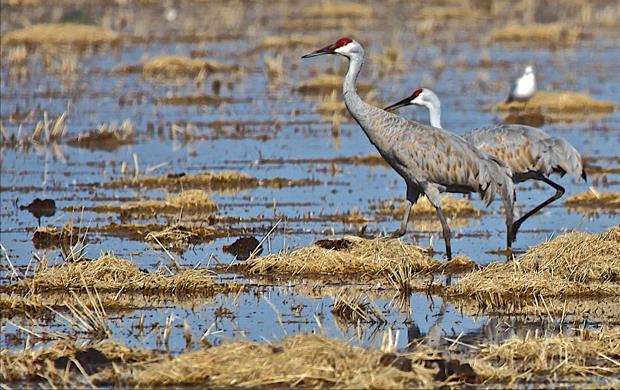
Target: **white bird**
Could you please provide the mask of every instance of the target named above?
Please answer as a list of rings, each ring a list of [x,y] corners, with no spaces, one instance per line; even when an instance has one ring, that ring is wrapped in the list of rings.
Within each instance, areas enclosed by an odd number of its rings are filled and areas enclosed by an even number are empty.
[[[508,97],[506,102],[519,101],[524,101],[529,99],[535,94],[536,90],[536,83],[535,74],[532,66],[528,65],[525,69],[524,73],[515,80]]]
[[[549,204],[562,197],[565,192],[563,187],[549,179],[550,174],[558,174],[562,177],[567,173],[577,178],[581,178],[586,181],[586,176],[581,155],[572,145],[562,138],[551,136],[539,129],[523,125],[495,125],[490,127],[476,128],[464,134],[463,138],[470,142],[480,150],[495,156],[502,160],[512,171],[514,183],[519,183],[530,179],[542,181],[554,188],[557,192],[513,223],[511,240],[514,241],[521,225],[524,221]],[[439,98],[432,90],[425,88],[415,89],[412,95],[384,109],[392,110],[409,105],[423,106],[429,109],[430,125],[441,129],[441,107]]]
[[[514,187],[509,169],[494,157],[481,152],[462,138],[450,132],[405,119],[364,102],[357,93],[355,84],[364,61],[364,50],[359,43],[349,38],[341,38],[337,42],[303,56],[305,58],[328,54],[344,56],[349,60],[349,65],[343,86],[344,101],[347,109],[385,160],[406,182],[408,207],[400,226],[393,236],[405,235],[411,212],[411,206],[416,203],[420,195],[425,195],[436,210],[437,216],[441,222],[448,260],[452,259],[450,240],[450,229],[441,207],[441,194],[446,192],[461,193],[478,192],[487,205],[493,201],[495,194],[500,194],[505,205],[507,233],[507,252],[510,253],[513,216]]]

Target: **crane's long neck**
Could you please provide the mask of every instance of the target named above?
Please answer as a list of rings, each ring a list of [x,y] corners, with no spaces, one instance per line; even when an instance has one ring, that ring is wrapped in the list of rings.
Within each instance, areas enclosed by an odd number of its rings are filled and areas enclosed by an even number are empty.
[[[363,65],[364,59],[363,52],[352,55],[349,59],[349,67],[344,82],[343,89],[343,93],[345,104],[348,110],[366,134],[373,145],[382,153],[385,151],[388,146],[385,142],[390,135],[391,131],[386,126],[382,126],[382,122],[386,113],[380,109],[364,102],[358,94],[356,88],[356,81]]]
[[[360,109],[363,109],[364,103],[357,92],[356,86],[356,82],[364,62],[363,54],[350,57],[349,62],[349,67],[343,85],[343,94],[346,106],[350,112],[359,123],[361,115]]]
[[[438,128],[442,128],[441,121],[441,109],[439,101],[438,101],[426,104],[429,110],[430,122],[431,126]]]

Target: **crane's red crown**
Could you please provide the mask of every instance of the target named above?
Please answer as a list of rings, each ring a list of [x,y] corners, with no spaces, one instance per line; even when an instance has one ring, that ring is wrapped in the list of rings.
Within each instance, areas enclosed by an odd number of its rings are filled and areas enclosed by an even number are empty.
[[[347,37],[343,37],[338,40],[335,45],[338,47],[341,47],[346,45],[352,42],[353,41],[352,39]]]
[[[417,89],[416,89],[411,96],[411,98],[412,100],[418,97],[423,91],[423,89],[421,88]]]

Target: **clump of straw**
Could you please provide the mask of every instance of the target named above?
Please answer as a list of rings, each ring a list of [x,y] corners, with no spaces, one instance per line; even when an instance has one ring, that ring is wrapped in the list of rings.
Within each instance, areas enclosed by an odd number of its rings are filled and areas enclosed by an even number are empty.
[[[35,292],[88,288],[104,292],[116,291],[139,292],[146,294],[157,294],[212,293],[217,291],[220,286],[215,283],[212,271],[204,269],[180,269],[178,273],[171,275],[164,275],[159,273],[142,271],[131,261],[119,258],[110,254],[104,254],[95,260],[85,260],[48,267],[36,272],[33,277],[23,279],[15,285],[12,285],[13,289],[28,289]]]
[[[572,232],[531,248],[519,260],[505,264],[494,263],[481,270],[464,275],[448,292],[453,295],[469,297],[494,307],[520,302],[524,303],[544,297],[566,298],[571,297],[620,296],[620,227],[614,227],[607,231],[599,234]]]
[[[139,387],[172,386],[197,384],[210,387],[292,387],[315,388],[324,387],[377,388],[431,387],[436,383],[431,369],[425,368],[422,362],[414,359],[409,370],[401,370],[391,365],[383,366],[380,361],[384,353],[378,350],[366,349],[352,346],[345,342],[318,336],[300,335],[287,338],[283,342],[270,345],[262,345],[250,342],[235,342],[206,350],[183,354],[172,360],[148,365],[136,372],[135,381]],[[415,357],[426,358],[428,354],[418,353]]]
[[[248,260],[245,264],[247,271],[252,274],[288,273],[293,274],[362,274],[375,275],[397,267],[404,262],[411,266],[416,272],[425,271],[436,271],[442,269],[443,264],[433,259],[420,247],[410,244],[405,244],[398,240],[379,239],[365,239],[353,236],[349,236],[342,239],[332,240],[333,243],[322,244],[320,240],[317,244],[288,253],[273,254]]]

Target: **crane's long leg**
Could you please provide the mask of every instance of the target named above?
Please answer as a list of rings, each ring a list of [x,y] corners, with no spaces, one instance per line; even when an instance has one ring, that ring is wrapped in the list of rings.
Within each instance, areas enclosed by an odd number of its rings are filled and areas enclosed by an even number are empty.
[[[391,236],[391,238],[400,238],[406,234],[407,229],[411,216],[412,207],[417,201],[420,195],[420,191],[413,185],[407,184],[407,199],[408,205],[400,225],[399,229],[394,232]]]
[[[437,215],[440,220],[442,226],[443,236],[445,243],[447,261],[452,261],[451,244],[450,239],[451,235],[451,231],[441,207],[436,207],[436,211]],[[451,273],[448,273],[446,277],[446,285],[451,285]]]
[[[441,207],[436,207],[436,212],[439,219],[442,225],[443,236],[445,243],[447,259],[449,262],[452,258],[451,247],[450,236],[451,238],[451,231]]]
[[[564,188],[558,184],[543,176],[539,177],[536,177],[535,180],[539,180],[545,182],[556,190],[556,193],[537,206],[513,223],[512,229],[512,235],[511,240],[513,243],[516,239],[517,234],[520,227],[523,222],[546,206],[562,197],[565,192]]]
[[[407,230],[407,229],[413,204],[409,201],[407,201],[408,205],[407,210],[406,210],[400,225],[399,229],[394,232],[391,236],[393,238],[399,238],[405,235]]]

